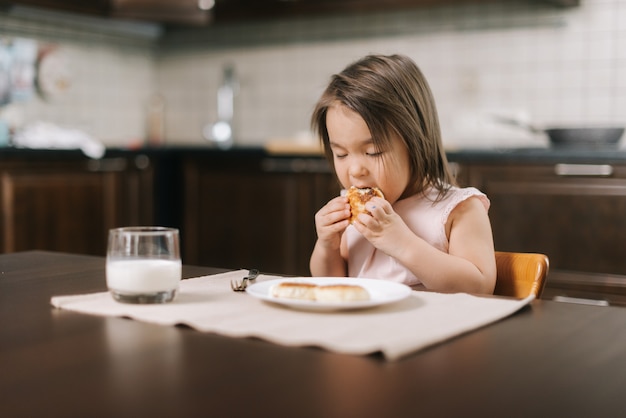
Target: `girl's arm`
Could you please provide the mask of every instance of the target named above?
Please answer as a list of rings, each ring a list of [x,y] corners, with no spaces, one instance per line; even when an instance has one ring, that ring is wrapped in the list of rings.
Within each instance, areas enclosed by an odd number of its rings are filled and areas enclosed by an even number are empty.
[[[339,249],[333,249],[325,248],[318,239],[315,245],[310,261],[310,269],[312,276],[325,277],[343,277],[347,276],[347,265],[346,261],[342,256]]]
[[[495,287],[496,273],[494,247],[491,228],[487,212],[478,198],[472,197],[459,204],[451,213],[446,224],[446,230],[449,241],[449,253],[440,251],[413,233],[399,216],[394,212],[390,205],[382,205],[372,211],[373,217],[365,220],[369,227],[355,223],[355,227],[378,248],[394,258],[406,267],[430,290],[444,292],[463,292],[485,294],[492,294]]]
[[[313,276],[324,276],[343,277],[347,275],[347,264],[341,252],[342,245],[342,237],[345,230],[349,224],[350,208],[346,196],[339,196],[330,201],[316,213],[315,218],[316,231],[318,237],[310,259],[310,271]]]

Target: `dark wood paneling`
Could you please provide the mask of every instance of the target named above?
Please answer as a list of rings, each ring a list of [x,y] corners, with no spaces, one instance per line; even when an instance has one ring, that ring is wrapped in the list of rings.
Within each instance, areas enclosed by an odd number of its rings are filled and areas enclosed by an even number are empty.
[[[332,174],[324,172],[302,172],[284,171],[264,168],[261,159],[244,163],[235,160],[230,164],[215,164],[213,160],[189,159],[184,163],[185,181],[185,201],[183,258],[187,263],[218,266],[228,268],[257,268],[267,272],[296,275],[309,275],[308,261],[316,239],[314,220],[315,212],[333,196],[337,196],[339,189]]]
[[[117,204],[113,190],[115,186],[113,178],[92,173],[77,176],[73,173],[41,173],[33,174],[7,172],[2,178],[5,239],[5,251],[11,252],[32,249],[52,249],[63,251],[92,254],[103,254],[106,244],[106,230],[114,226]]]
[[[134,164],[134,159],[117,158],[101,160],[74,159],[65,161],[58,159],[48,162],[16,161],[0,163],[0,224],[2,229],[0,252],[11,252],[37,249],[100,255],[105,255],[108,229],[119,226],[145,224],[152,224],[152,169],[150,165],[139,168]]]
[[[621,274],[626,274],[626,258],[623,250],[626,246],[626,178],[617,167],[610,176],[602,177],[590,176],[560,176],[556,174],[554,164],[544,165],[484,166],[470,166],[470,183],[484,191],[489,197],[492,204],[490,212],[496,247],[504,251],[534,251],[546,253],[550,258],[551,268],[567,270]]]
[[[548,162],[539,164],[521,162],[505,164],[494,163],[466,162],[459,166],[464,183],[478,188],[485,192],[491,201],[490,216],[496,249],[503,251],[538,252],[548,255],[551,263],[543,298],[562,296],[577,299],[603,300],[615,305],[626,305],[626,195],[626,166],[622,164],[605,165],[579,164],[571,166],[578,175],[564,175],[558,164]],[[585,172],[596,174],[581,174]]]

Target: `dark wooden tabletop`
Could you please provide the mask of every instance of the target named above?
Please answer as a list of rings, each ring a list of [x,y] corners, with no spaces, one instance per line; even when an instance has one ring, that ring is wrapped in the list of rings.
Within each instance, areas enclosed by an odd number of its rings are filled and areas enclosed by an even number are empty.
[[[512,317],[417,353],[397,362],[387,362],[378,356],[349,356],[311,348],[287,348],[259,340],[229,338],[181,327],[164,327],[121,318],[96,317],[55,309],[49,303],[53,295],[90,293],[105,290],[105,258],[46,252],[27,252],[0,255],[0,416],[129,417],[367,417],[469,416],[518,417],[626,417],[626,312],[625,308],[588,306],[537,300]],[[221,272],[215,268],[184,266],[184,278]]]

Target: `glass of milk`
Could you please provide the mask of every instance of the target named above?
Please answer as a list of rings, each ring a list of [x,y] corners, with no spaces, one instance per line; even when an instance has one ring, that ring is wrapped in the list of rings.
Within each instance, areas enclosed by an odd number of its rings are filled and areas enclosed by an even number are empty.
[[[164,303],[172,301],[176,294],[181,277],[182,267],[179,246],[179,229],[162,227],[148,226],[144,227],[123,227],[109,230],[106,264],[106,277],[108,289],[116,301],[127,303]]]

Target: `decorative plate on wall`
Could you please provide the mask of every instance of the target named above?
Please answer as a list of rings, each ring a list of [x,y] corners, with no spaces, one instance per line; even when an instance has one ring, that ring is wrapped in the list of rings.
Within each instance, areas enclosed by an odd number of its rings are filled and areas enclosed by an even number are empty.
[[[59,49],[54,47],[43,50],[39,59],[37,79],[37,86],[41,95],[45,98],[52,98],[57,97],[65,93],[71,87],[72,78],[65,54]]]

